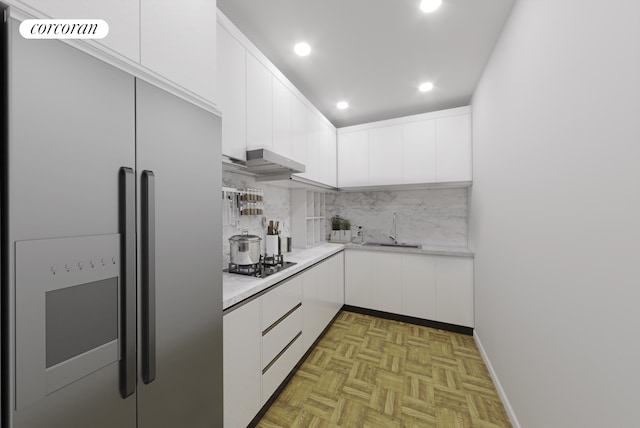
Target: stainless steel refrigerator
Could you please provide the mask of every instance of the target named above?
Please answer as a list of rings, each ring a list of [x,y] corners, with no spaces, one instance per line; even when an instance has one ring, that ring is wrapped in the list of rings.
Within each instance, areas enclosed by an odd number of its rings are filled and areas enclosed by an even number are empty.
[[[4,123],[2,179],[3,418],[7,426],[18,428],[130,428],[222,427],[222,279],[219,192],[221,180],[219,117],[59,41],[23,39],[18,32],[18,21],[8,20],[2,29],[6,45],[2,51],[8,100]]]

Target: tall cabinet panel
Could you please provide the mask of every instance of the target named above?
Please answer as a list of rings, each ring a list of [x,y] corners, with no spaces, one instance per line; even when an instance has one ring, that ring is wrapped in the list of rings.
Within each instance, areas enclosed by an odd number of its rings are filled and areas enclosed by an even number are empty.
[[[156,379],[148,384],[138,382],[138,428],[150,428],[186,426],[203,428],[222,425],[222,356],[220,350],[222,339],[222,263],[219,255],[220,229],[210,226],[221,222],[221,213],[215,199],[202,196],[214,194],[221,181],[221,165],[215,160],[220,158],[220,118],[185,101],[141,81],[136,81],[137,167],[139,173],[145,170],[152,171],[155,178],[155,204],[148,209],[155,211],[155,363]],[[139,250],[145,244],[142,240],[138,245]],[[144,362],[139,370],[144,373]],[[145,295],[139,295],[140,303]]]
[[[96,1],[75,0],[21,0],[21,2],[34,8],[52,18],[77,18],[102,19],[109,24],[109,36],[96,41],[135,62],[140,62],[140,34],[139,30],[140,12],[138,1],[124,0]],[[166,34],[173,34],[172,30]],[[159,28],[165,29],[164,25]]]
[[[223,115],[222,130],[222,153],[232,158],[246,160],[246,53],[244,47],[222,26],[218,24],[218,68],[219,108]]]
[[[402,184],[402,127],[398,125],[379,128],[369,130],[369,185],[377,185]]]
[[[142,65],[156,72],[192,92],[213,103],[216,102],[216,22],[217,9],[215,0],[194,0],[177,2],[169,0],[140,0],[140,57]],[[102,2],[113,8],[112,2]],[[137,5],[137,2],[128,1],[129,4]]]
[[[365,130],[354,132],[341,134],[339,137],[338,152],[338,187],[352,187],[365,186],[369,185],[369,143],[368,145],[369,132]]]
[[[337,136],[336,131],[332,126],[328,126],[328,173],[327,184],[333,187],[337,187]]]
[[[119,387],[119,365],[117,359],[61,388],[47,393],[32,382],[25,382],[24,368],[35,360],[42,363],[26,373],[30,377],[37,371],[44,375],[45,368],[53,368],[49,362],[45,365],[45,353],[21,352],[25,344],[35,339],[42,345],[48,327],[53,327],[45,317],[44,303],[51,294],[38,292],[37,288],[53,291],[63,281],[74,290],[86,290],[84,280],[92,271],[79,271],[83,255],[68,259],[69,270],[53,262],[63,249],[59,247],[26,268],[28,273],[46,272],[41,281],[23,281],[14,268],[23,264],[22,254],[16,254],[16,247],[34,242],[55,242],[59,238],[99,235],[118,238],[118,177],[120,166],[135,167],[134,78],[59,41],[23,39],[18,32],[18,21],[11,21],[12,31],[9,38],[10,136],[6,167],[8,176],[7,188],[9,227],[3,241],[2,254],[8,258],[8,273],[3,282],[10,303],[9,326],[9,370],[16,375],[4,380],[10,382],[9,392],[15,399],[9,409],[13,414],[13,428],[115,427],[135,428],[136,393],[123,400]],[[30,310],[35,307],[41,308],[37,314],[42,323],[28,317],[23,324],[24,309]],[[20,334],[24,327],[35,327],[45,334],[39,337]],[[118,302],[104,301],[109,315],[116,316],[118,309]],[[58,363],[64,365],[79,357],[77,349]],[[91,329],[93,319],[75,311],[83,323]],[[66,352],[70,346],[63,339],[59,343]],[[33,389],[41,395],[34,400]],[[52,266],[56,266],[57,276],[53,274]]]
[[[272,133],[273,129],[272,124],[272,76],[265,66],[260,63],[252,54],[247,53],[246,61],[247,119],[247,149],[260,148],[272,148]]]
[[[292,126],[292,142],[291,155],[294,160],[305,165],[307,164],[307,124],[306,107],[303,102],[299,100],[296,96],[292,96],[291,124]]]
[[[471,114],[464,114],[436,119],[436,165],[437,181],[440,182],[472,180],[471,118]]]
[[[261,342],[262,336],[260,299],[256,299],[224,316],[224,343],[223,347],[225,375],[224,380],[224,427],[246,427],[260,408],[262,403],[261,392],[261,374]]]
[[[424,120],[405,124],[402,127],[403,138],[402,141],[402,163],[403,183],[407,184],[416,183],[430,183],[436,181],[435,120]]]
[[[285,87],[283,83],[274,76],[272,76],[273,118],[273,151],[285,157],[291,157],[292,128],[291,115],[292,96],[289,90]]]

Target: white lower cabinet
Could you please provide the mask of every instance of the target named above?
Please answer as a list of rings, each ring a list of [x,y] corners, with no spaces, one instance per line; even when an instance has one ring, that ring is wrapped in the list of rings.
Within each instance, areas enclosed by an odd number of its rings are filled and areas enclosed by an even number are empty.
[[[225,427],[246,427],[277,389],[342,306],[344,302],[344,252],[340,252],[311,267],[302,273],[282,282],[266,293],[233,311],[226,313],[223,318],[224,332],[223,346],[224,362],[224,415]]]
[[[308,270],[302,274],[303,288],[303,298],[302,302],[303,310],[303,337],[304,348],[307,349],[313,344],[319,333],[318,329],[319,321],[320,307],[318,294],[318,290],[320,279],[317,267]]]
[[[372,280],[371,257],[371,253],[364,251],[345,251],[345,304],[367,308],[372,308],[372,292],[371,288]]]
[[[436,258],[421,255],[405,254],[402,258],[401,278],[402,284],[402,312],[406,315],[425,319],[434,320],[437,318],[436,311]]]
[[[260,299],[256,299],[233,311],[224,315],[223,320],[224,407],[224,427],[246,427],[260,409],[262,405],[261,390],[261,323],[261,312]]]
[[[474,326],[474,319],[473,266],[473,260],[466,258],[448,257],[440,256],[436,258],[436,316],[439,321],[466,326]]]
[[[473,259],[465,257],[388,253],[356,250],[350,250],[345,252],[345,304],[350,305],[469,327],[474,327],[473,288]]]
[[[371,258],[371,286],[372,308],[377,310],[394,313],[402,313],[402,295],[400,274],[402,265],[402,255],[398,254],[386,253],[373,252],[368,253]]]
[[[340,252],[309,269],[302,274],[303,286],[303,340],[305,351],[312,345],[343,305],[344,301],[344,261],[343,256],[344,252]]]
[[[300,335],[262,376],[262,395],[264,400],[263,404],[271,397],[278,387],[299,361],[304,354],[305,350]]]

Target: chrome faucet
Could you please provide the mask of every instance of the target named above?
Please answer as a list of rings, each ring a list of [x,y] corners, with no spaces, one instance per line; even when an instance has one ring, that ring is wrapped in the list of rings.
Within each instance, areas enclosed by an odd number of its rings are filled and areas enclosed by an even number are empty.
[[[397,237],[397,221],[396,212],[393,213],[392,231],[390,232],[393,234],[388,237],[393,241],[393,244],[398,244]]]

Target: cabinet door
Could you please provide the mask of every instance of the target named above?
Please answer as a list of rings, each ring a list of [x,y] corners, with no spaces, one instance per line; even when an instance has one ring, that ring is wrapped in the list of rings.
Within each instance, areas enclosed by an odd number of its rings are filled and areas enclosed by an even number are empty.
[[[369,183],[369,147],[368,143],[369,135],[369,130],[338,134],[338,187],[352,187],[367,186]]]
[[[94,1],[78,0],[21,0],[21,2],[30,6],[47,16],[60,19],[67,18],[102,19],[109,24],[109,33],[107,37],[95,41],[136,62],[140,62],[140,11],[138,2],[129,0]]]
[[[224,426],[233,427],[246,427],[260,409],[261,405],[261,341],[260,318],[260,299],[255,300],[225,315],[223,319],[224,397]]]
[[[468,258],[437,256],[436,261],[436,319],[439,321],[470,327],[474,327],[473,288],[473,260]]]
[[[371,281],[372,309],[393,313],[401,313],[402,290],[401,275],[402,265],[401,254],[371,252]]]
[[[345,251],[345,304],[366,308],[372,308],[372,290],[371,286],[372,280],[371,257],[371,253],[366,251]]]
[[[327,184],[333,187],[337,187],[337,140],[336,131],[333,127],[328,125],[328,171]]]
[[[436,178],[437,182],[469,181],[472,180],[471,139],[471,114],[460,115],[436,119]]]
[[[304,177],[311,180],[320,181],[321,160],[320,159],[323,144],[322,137],[322,123],[314,112],[307,108],[307,156],[306,171]]]
[[[329,142],[329,130],[327,126],[319,120],[320,130],[320,154],[319,159],[320,163],[319,168],[318,181],[324,184],[329,184],[330,180],[329,171],[329,160],[330,158],[329,153],[330,149]]]
[[[369,185],[390,185],[402,183],[402,127],[399,125],[368,130],[369,132]]]
[[[260,63],[252,54],[247,53],[246,58],[246,90],[247,104],[246,109],[247,145],[247,149],[264,148],[272,149],[272,76],[265,66]]]
[[[425,255],[402,254],[402,314],[415,317],[432,320],[436,320],[436,308],[435,263],[436,257]]]
[[[403,125],[402,156],[403,183],[407,184],[418,183],[432,183],[436,181],[435,135],[435,120],[424,120]]]
[[[217,14],[216,1],[206,0],[194,0],[183,2],[167,0],[140,0],[140,54],[141,64],[190,91],[215,104],[216,100],[216,20]],[[86,2],[90,3],[106,3],[111,8],[115,8],[112,2]],[[132,5],[137,6],[137,2],[129,1]]]
[[[328,324],[333,316],[332,311],[332,303],[331,305],[332,293],[331,274],[330,270],[331,264],[328,259],[315,266],[318,273],[318,295],[319,315],[317,331],[318,336]]]
[[[246,160],[246,68],[245,49],[225,28],[218,24],[218,75],[219,101],[218,106],[223,115],[222,128],[222,154],[237,159]]]
[[[302,276],[303,286],[303,299],[302,303],[303,315],[303,332],[302,337],[305,351],[311,347],[317,337],[319,321],[319,300],[318,296],[319,276],[317,270],[312,268],[306,271]]]
[[[299,100],[296,96],[292,96],[291,127],[292,125],[292,149],[291,147],[292,158],[296,161],[301,163],[306,166],[307,162],[307,126],[306,107],[303,102]]]
[[[327,262],[329,265],[328,269],[330,273],[330,278],[329,278],[331,290],[330,302],[331,312],[331,319],[339,311],[344,303],[344,252],[341,252],[336,255],[332,256]]]
[[[344,252],[342,252],[337,255],[333,258],[336,260],[336,265],[333,271],[335,276],[336,286],[335,292],[336,306],[336,312],[340,310],[344,304],[345,270],[345,265]]]
[[[292,96],[289,90],[285,87],[283,83],[274,76],[272,76],[273,114],[273,151],[285,157],[291,157],[292,149],[292,123],[291,118]]]

